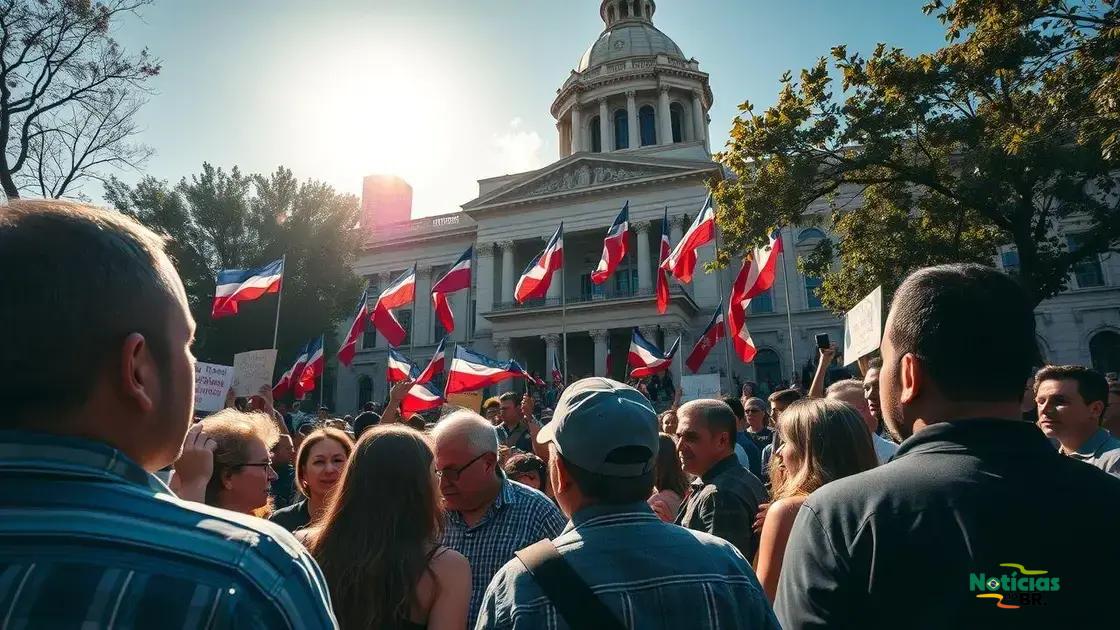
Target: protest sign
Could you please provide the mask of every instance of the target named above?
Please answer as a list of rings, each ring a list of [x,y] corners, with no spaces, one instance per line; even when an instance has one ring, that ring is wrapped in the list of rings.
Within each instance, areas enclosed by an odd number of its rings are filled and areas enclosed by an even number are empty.
[[[476,413],[480,412],[482,397],[481,393],[477,391],[471,391],[452,394],[447,397],[447,404],[451,405],[472,411]]]
[[[257,395],[262,386],[271,386],[277,352],[274,348],[266,350],[258,350],[236,354],[234,358],[234,374],[233,389],[236,396],[248,396]]]
[[[882,327],[882,287],[880,286],[861,301],[845,315],[844,356],[844,365],[849,365],[878,349],[881,343]]]
[[[194,410],[199,411],[210,412],[217,411],[223,408],[227,393],[232,383],[234,372],[234,367],[200,362],[196,362],[195,369],[196,374]]]
[[[683,375],[681,379],[681,398],[682,402],[686,402],[699,399],[719,399],[721,396],[721,376],[717,373],[714,374]]]

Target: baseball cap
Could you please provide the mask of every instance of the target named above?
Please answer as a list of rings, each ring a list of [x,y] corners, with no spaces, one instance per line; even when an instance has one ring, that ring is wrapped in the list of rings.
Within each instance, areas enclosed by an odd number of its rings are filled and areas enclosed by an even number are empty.
[[[555,408],[552,420],[539,431],[536,439],[539,444],[553,443],[566,460],[589,472],[612,477],[637,477],[652,470],[659,447],[659,434],[656,414],[645,397],[635,389],[614,380],[596,377],[577,381],[564,390]],[[641,447],[650,454],[641,461],[612,461],[612,452],[625,447]]]

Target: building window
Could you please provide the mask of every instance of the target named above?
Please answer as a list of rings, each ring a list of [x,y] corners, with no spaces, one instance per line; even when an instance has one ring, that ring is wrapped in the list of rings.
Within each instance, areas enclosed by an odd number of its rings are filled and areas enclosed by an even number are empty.
[[[365,318],[364,327],[361,344],[363,349],[373,349],[376,345],[376,329],[373,327],[372,322],[369,318]]]
[[[672,132],[672,138],[674,143],[680,143],[684,141],[683,130],[683,107],[678,103],[674,103],[670,105],[670,113]]]
[[[1093,336],[1090,341],[1090,352],[1092,365],[1095,370],[1105,374],[1116,372],[1120,373],[1120,334],[1110,331],[1104,331]]]
[[[591,279],[590,273],[580,275],[580,295],[582,300],[587,301],[595,299],[602,299],[605,295],[605,286],[593,283]]]
[[[614,125],[615,145],[616,149],[625,149],[629,148],[629,143],[628,114],[626,110],[617,110],[614,115]]]
[[[621,268],[616,270],[614,276],[614,286],[616,295],[621,296],[634,296],[638,288],[638,272],[637,268]]]
[[[642,146],[648,146],[657,144],[655,117],[653,106],[645,105],[639,111],[639,116],[641,143]]]
[[[760,314],[771,313],[774,311],[773,300],[773,293],[771,288],[765,292],[751,299],[749,310],[751,314]]]
[[[766,390],[772,393],[782,381],[782,371],[780,358],[776,352],[769,349],[764,348],[759,350],[754,360],[755,368],[755,378],[758,384],[766,386]]]
[[[1075,264],[1073,268],[1078,288],[1086,288],[1103,286],[1105,284],[1099,255],[1093,255]],[[1079,234],[1067,235],[1067,246],[1071,252],[1077,252],[1083,245],[1085,235]]]
[[[819,309],[823,306],[819,296],[819,289],[822,283],[821,279],[809,276],[805,276],[806,302],[809,309]]]
[[[600,125],[600,118],[596,116],[591,119],[590,125],[591,147],[591,152],[602,152],[602,141]]]
[[[357,408],[361,410],[367,402],[372,402],[373,394],[373,383],[371,378],[367,375],[363,375],[358,378],[358,393]]]
[[[628,4],[624,3],[621,7],[621,18],[625,18],[629,17],[629,8]]]
[[[1018,252],[1014,249],[1010,249],[1001,253],[1001,264],[1005,272],[1011,275],[1017,275],[1020,270],[1020,264]]]
[[[825,238],[824,232],[816,228],[808,228],[800,232],[798,236],[798,245],[807,244],[816,245],[815,241],[819,241]]]

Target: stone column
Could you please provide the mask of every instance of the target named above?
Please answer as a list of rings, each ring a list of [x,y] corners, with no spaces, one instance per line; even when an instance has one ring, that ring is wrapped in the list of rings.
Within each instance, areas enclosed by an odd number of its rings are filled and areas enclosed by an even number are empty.
[[[640,127],[637,104],[636,103],[636,93],[633,89],[626,92],[627,101],[628,127],[629,148],[634,149],[639,148],[641,144],[640,135]]]
[[[378,274],[379,284],[379,292],[385,290],[388,286],[392,279],[390,272],[381,272]],[[388,341],[381,333],[375,331],[375,348],[386,348],[389,346]],[[376,295],[371,303],[371,309],[376,301]]]
[[[695,90],[692,94],[693,123],[696,139],[704,142],[706,150],[710,152],[710,148],[708,144],[708,128],[706,124],[706,114],[704,110],[700,90]]]
[[[673,143],[669,93],[669,87],[663,84],[659,89],[658,111],[660,140],[659,144],[664,145],[668,145]]]
[[[614,150],[613,141],[613,134],[611,134],[611,127],[607,102],[605,98],[598,99],[599,111],[599,124],[601,140],[601,148],[604,153]]]
[[[430,297],[432,280],[431,275],[432,268],[430,264],[418,264],[416,268],[416,284],[415,293],[416,297],[412,314],[414,345],[425,345],[430,343],[433,330],[432,320],[433,314]]]
[[[584,145],[583,141],[584,137],[582,126],[582,118],[579,106],[578,99],[573,105],[571,112],[571,141],[572,153],[576,153],[584,150]]]
[[[511,339],[507,337],[494,337],[493,342],[497,356],[496,358],[502,361],[507,361],[510,357],[510,353]],[[508,379],[497,383],[496,388],[498,395],[512,390],[512,380]]]
[[[514,241],[510,240],[505,240],[497,243],[502,251],[502,285],[501,302],[505,304],[513,303],[514,299],[515,280],[514,273]]]
[[[571,153],[570,146],[570,138],[567,132],[567,125],[564,121],[560,121],[556,125],[559,141],[559,154],[561,158],[565,157]]]
[[[609,350],[610,331],[603,329],[589,330],[594,343],[594,368],[593,373],[597,376],[601,376],[610,377],[611,375],[607,369],[606,363]]]
[[[650,221],[644,220],[633,223],[636,232],[637,246],[638,286],[639,293],[643,295],[652,294],[653,287],[652,272],[653,266],[650,253],[650,241],[649,237]]]
[[[475,286],[474,299],[476,303],[476,323],[477,329],[471,331],[490,329],[490,322],[482,315],[493,310],[494,294],[494,243],[484,242],[477,244],[476,254],[478,267]]]
[[[561,352],[560,345],[562,338],[561,334],[552,333],[540,336],[546,342],[546,364],[541,376],[547,383],[552,383],[552,367],[557,364],[556,358]],[[562,366],[564,370],[567,366]]]

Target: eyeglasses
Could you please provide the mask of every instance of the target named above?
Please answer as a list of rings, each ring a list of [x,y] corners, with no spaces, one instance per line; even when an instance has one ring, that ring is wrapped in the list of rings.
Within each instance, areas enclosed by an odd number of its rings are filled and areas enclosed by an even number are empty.
[[[464,471],[487,454],[485,451],[464,465],[458,468],[450,468],[434,471],[437,477],[446,479],[453,482],[458,480],[462,472]]]
[[[749,408],[745,411],[748,413],[752,413],[750,414],[757,413],[764,413],[763,410],[755,408]]]
[[[272,460],[264,462],[246,463],[237,464],[235,467],[239,468],[246,467],[252,467],[271,468],[273,465]]]

